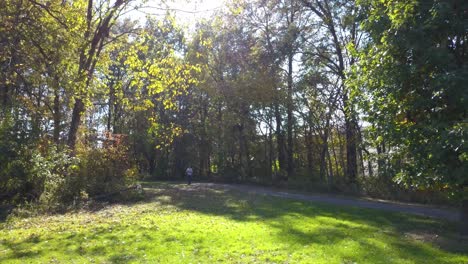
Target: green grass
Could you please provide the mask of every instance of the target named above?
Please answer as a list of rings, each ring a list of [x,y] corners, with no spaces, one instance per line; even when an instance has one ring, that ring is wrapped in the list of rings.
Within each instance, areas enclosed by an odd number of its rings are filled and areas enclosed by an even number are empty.
[[[230,263],[468,263],[468,245],[455,239],[453,224],[430,219],[401,214],[320,204],[207,188],[188,187],[181,184],[147,183],[148,200],[133,204],[113,205],[94,211],[85,211],[60,215],[10,219],[0,225],[0,263],[211,263],[215,262]]]

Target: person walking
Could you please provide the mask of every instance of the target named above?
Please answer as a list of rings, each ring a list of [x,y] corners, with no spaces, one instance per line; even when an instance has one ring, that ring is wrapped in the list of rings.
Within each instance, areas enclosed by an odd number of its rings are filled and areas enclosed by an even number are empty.
[[[190,165],[186,170],[185,175],[186,173],[188,184],[189,185],[190,185],[192,181],[193,170]]]

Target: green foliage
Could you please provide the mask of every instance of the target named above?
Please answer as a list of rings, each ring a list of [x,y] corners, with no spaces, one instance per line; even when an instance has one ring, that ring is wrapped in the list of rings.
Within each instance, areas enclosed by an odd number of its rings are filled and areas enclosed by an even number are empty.
[[[74,195],[70,180],[75,168],[79,161],[78,159],[70,156],[68,150],[59,150],[54,146],[48,146],[47,142],[40,143],[28,142],[22,142],[17,133],[11,130],[9,118],[5,118],[0,129],[0,165],[0,189],[6,201],[19,202],[32,202],[41,206],[41,209],[48,210],[52,210],[59,209],[64,202],[72,200]],[[25,148],[24,143],[29,143],[29,148]]]
[[[111,193],[129,186],[138,176],[139,170],[134,163],[134,159],[128,156],[128,147],[139,154],[147,149],[151,157],[156,150],[170,145],[174,138],[181,134],[181,130],[174,121],[166,118],[165,111],[170,115],[177,111],[176,99],[197,81],[191,76],[198,69],[184,61],[184,37],[174,18],[169,15],[163,19],[149,19],[145,28],[139,28],[138,23],[129,19],[121,20],[118,17],[131,1],[103,1],[99,3],[80,0],[71,2],[55,0],[49,2],[8,0],[1,3],[0,42],[2,46],[0,62],[2,69],[0,76],[0,135],[0,190],[9,202],[28,202],[53,207],[59,202],[70,204],[78,200]],[[141,141],[116,147],[104,148],[96,142],[95,123],[103,124],[105,114],[107,119],[107,130],[128,135],[132,138],[143,137]],[[63,146],[67,134],[72,135],[72,126],[79,128],[76,136],[82,140],[79,150],[68,153]],[[84,112],[92,124],[88,126],[82,124]],[[76,140],[67,141],[73,148]]]
[[[20,183],[25,177],[25,172],[21,162],[16,160],[20,158],[20,151],[21,151],[19,143],[15,138],[15,133],[13,132],[14,126],[13,119],[7,115],[0,123],[0,192],[4,195],[14,196],[15,194],[19,192],[19,187]],[[3,197],[4,200],[7,197]]]
[[[138,172],[130,157],[129,158],[128,147],[124,144],[118,144],[120,145],[103,148],[93,148],[79,147],[77,155],[81,161],[79,165],[78,174],[80,177],[80,183],[76,186],[82,186],[82,190],[91,198],[98,196],[105,196],[111,194],[115,194],[115,197],[110,196],[106,198],[110,199],[114,199],[120,195],[119,191],[123,190],[128,186],[135,184],[138,177]]]
[[[370,37],[367,47],[360,52],[359,61],[354,68],[350,82],[354,87],[354,98],[366,115],[366,121],[370,123],[369,129],[373,136],[375,146],[381,141],[388,145],[392,157],[399,161],[399,168],[395,180],[400,183],[415,188],[450,189],[454,195],[463,193],[463,188],[468,185],[466,174],[468,170],[467,154],[468,150],[468,120],[466,114],[468,110],[468,90],[466,86],[468,79],[467,50],[467,13],[461,10],[467,10],[468,6],[466,1],[440,1],[422,0],[420,1],[359,1],[365,16],[362,25]]]
[[[52,210],[60,208],[64,205],[76,198],[77,190],[72,180],[75,175],[79,159],[69,155],[69,151],[59,151],[53,146],[43,154],[36,150],[35,149],[29,158],[29,166],[31,166],[29,172],[31,179],[28,181],[38,188],[43,188],[38,190],[40,195],[37,201],[42,208],[48,210]]]

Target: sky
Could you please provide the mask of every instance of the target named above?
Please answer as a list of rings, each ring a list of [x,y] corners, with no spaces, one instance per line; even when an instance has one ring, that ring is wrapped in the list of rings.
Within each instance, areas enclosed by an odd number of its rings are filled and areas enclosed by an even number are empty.
[[[190,30],[195,24],[197,20],[205,18],[209,19],[213,15],[215,11],[220,10],[224,6],[225,0],[169,0],[166,4],[170,10],[174,12],[179,25],[183,25]],[[150,0],[143,5],[146,6],[128,14],[132,19],[138,19],[143,23],[147,15],[163,16],[166,11],[158,8],[161,1],[155,0]]]

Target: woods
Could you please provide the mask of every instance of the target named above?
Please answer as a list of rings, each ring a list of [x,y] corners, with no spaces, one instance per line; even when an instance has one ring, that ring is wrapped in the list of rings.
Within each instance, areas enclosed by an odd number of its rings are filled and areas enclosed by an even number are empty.
[[[195,180],[254,183],[300,189],[360,194],[395,200],[463,205],[467,213],[468,187],[468,68],[467,64],[468,2],[460,0],[379,1],[375,0],[253,0],[229,1],[209,18],[198,21],[191,30],[181,26],[171,8],[163,15],[134,19],[133,15],[144,3],[128,0],[109,1],[105,0],[5,0],[0,5],[0,63],[2,69],[0,79],[0,198],[7,203],[37,203],[49,211],[126,187],[140,179],[182,179],[186,166],[193,165]]]

